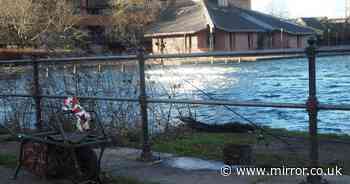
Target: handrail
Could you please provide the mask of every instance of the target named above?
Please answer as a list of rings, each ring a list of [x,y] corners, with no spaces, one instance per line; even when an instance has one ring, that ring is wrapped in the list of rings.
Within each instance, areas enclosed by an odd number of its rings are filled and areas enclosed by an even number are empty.
[[[92,61],[99,62],[117,62],[133,60],[137,60],[137,56],[135,55],[127,55],[125,56],[109,56],[89,57],[80,57],[60,58],[45,58],[39,59],[39,58],[34,61],[31,59],[13,60],[0,60],[0,66],[3,65],[31,65],[35,62],[41,64],[50,64],[48,65],[57,64],[74,64],[91,63]]]
[[[179,99],[168,99],[146,98],[147,103],[152,103],[175,104],[188,104],[201,105],[224,106],[249,107],[253,107],[266,108],[268,107],[273,108],[299,109],[303,109],[307,108],[307,104],[299,103],[284,103],[270,102],[266,102],[258,101],[260,102],[248,101],[222,100],[201,100]],[[88,100],[109,101],[132,102],[139,102],[139,98],[102,97],[90,96],[78,96],[76,97],[82,100]],[[69,96],[49,95],[41,95],[37,96],[24,94],[0,94],[0,98],[6,98],[10,97],[17,98],[32,98],[37,97],[49,99],[65,99]],[[325,110],[346,111],[350,111],[350,104],[338,104],[340,105],[332,104],[322,104],[317,105],[319,110]]]
[[[147,63],[147,59],[163,59],[186,58],[213,57],[244,57],[267,56],[290,55],[305,55],[305,50],[299,48],[297,49],[274,49],[262,50],[240,51],[220,51],[199,53],[177,54],[157,54],[153,55],[149,54],[144,56]],[[81,57],[59,58],[46,58],[36,59],[35,62],[42,64],[68,64],[66,63],[75,64],[81,64],[95,62],[127,62],[131,60],[138,60],[137,55],[127,55],[123,56],[109,56],[87,57]],[[342,46],[340,47],[324,47],[316,49],[316,53],[329,53],[350,52],[350,46]],[[0,61],[0,65],[31,65],[34,61],[30,59],[23,59],[21,60],[4,60]]]

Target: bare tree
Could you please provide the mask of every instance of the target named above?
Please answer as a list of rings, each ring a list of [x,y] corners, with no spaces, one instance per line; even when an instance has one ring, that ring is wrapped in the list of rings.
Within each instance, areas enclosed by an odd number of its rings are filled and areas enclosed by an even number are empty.
[[[270,15],[285,19],[289,19],[290,18],[290,14],[286,7],[281,5],[279,5],[275,2],[277,1],[272,1],[266,6],[266,10]]]
[[[113,27],[112,31],[110,35],[110,39],[116,40],[120,42],[125,44],[130,47],[136,47],[142,39],[144,32],[145,27],[156,19],[159,13],[160,7],[157,1],[141,0],[131,0],[127,1],[123,0],[111,0],[111,6],[113,10]]]
[[[0,0],[0,38],[6,45],[16,45],[20,47],[24,47],[28,46],[35,47],[45,47],[52,48],[61,47],[61,44],[70,44],[66,42],[73,39],[66,39],[70,36],[76,36],[77,31],[74,27],[80,19],[73,15],[73,6],[70,1],[62,0]]]

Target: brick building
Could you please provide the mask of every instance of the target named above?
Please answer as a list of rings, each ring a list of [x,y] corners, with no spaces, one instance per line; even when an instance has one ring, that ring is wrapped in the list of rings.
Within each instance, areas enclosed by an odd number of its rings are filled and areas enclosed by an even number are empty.
[[[276,17],[251,10],[251,0],[245,0],[174,0],[170,6],[163,12],[158,21],[151,25],[145,35],[147,38],[152,39],[152,47],[153,53],[185,53],[209,51],[234,51],[281,48],[301,48],[305,47],[307,38],[315,32],[311,29]]]

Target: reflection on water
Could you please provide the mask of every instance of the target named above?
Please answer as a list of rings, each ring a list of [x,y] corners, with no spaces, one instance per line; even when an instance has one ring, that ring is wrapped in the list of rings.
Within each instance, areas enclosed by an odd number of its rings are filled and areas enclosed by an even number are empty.
[[[204,65],[192,65],[168,67],[166,66],[155,68],[148,72],[151,81],[157,81],[159,85],[172,86],[178,86],[175,98],[211,99],[200,91],[203,90],[215,99],[221,99],[275,102],[300,103],[305,103],[308,95],[308,68],[306,59],[290,59],[288,60],[279,60],[228,64]],[[317,63],[317,72],[318,98],[321,103],[350,103],[350,96],[349,92],[350,82],[350,77],[349,73],[350,65],[350,57],[346,56],[318,58]],[[287,128],[293,130],[307,130],[308,124],[308,117],[305,110],[284,110],[268,108],[236,108],[235,106],[234,110],[242,114],[252,120],[259,123],[279,128]],[[346,112],[324,111],[319,114],[321,132],[350,133],[350,127],[349,118]],[[202,107],[196,109],[197,118],[202,121],[213,123],[223,123],[235,121],[244,121],[233,115],[230,111],[223,107]],[[163,93],[164,97],[168,93]]]
[[[150,66],[146,72],[148,87],[147,91],[149,96],[160,98],[191,99],[209,99],[208,95],[213,98],[224,100],[239,100],[296,103],[305,103],[308,95],[308,68],[306,59],[289,59],[283,60],[222,64],[206,64],[171,66]],[[100,74],[96,69],[84,69],[78,70],[82,73],[78,87],[75,82],[79,79],[69,80],[73,78],[72,73],[66,72],[62,76],[62,69],[50,69],[50,76],[55,80],[54,84],[44,90],[47,94],[66,95],[79,94],[105,96],[124,97],[137,97],[138,93],[137,89],[138,79],[136,68],[132,67],[122,73],[119,68],[111,67],[103,69]],[[317,58],[317,72],[318,98],[321,103],[350,103],[349,89],[350,85],[350,57],[346,56]],[[233,109],[255,122],[279,128],[287,128],[293,130],[307,130],[308,124],[308,117],[305,110],[284,110],[268,108],[242,108],[234,107]],[[320,131],[325,132],[350,133],[350,123],[346,112],[322,111],[319,116],[320,122]],[[237,121],[242,121],[231,112],[223,107],[196,106],[191,108],[199,120],[210,123],[223,123]],[[25,76],[14,80],[16,91],[25,90],[23,86],[28,80]],[[171,117],[175,119],[180,113],[174,111]],[[169,109],[169,106],[163,105],[162,109]],[[1,86],[8,81],[0,81]],[[14,89],[9,90],[2,89],[6,91],[13,91]],[[138,111],[137,106],[133,110]]]

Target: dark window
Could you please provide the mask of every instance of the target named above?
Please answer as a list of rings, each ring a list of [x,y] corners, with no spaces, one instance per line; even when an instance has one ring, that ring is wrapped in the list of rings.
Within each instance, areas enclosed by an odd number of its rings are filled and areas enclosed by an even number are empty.
[[[236,48],[235,44],[236,45],[235,41],[236,43],[235,34],[236,33],[229,33],[230,48],[231,50],[235,50],[235,46]]]
[[[267,36],[263,33],[258,33],[258,49],[263,49],[265,46],[265,42],[264,44],[266,37]]]
[[[207,36],[207,46],[209,49],[210,45],[210,33],[208,31]]]
[[[252,47],[252,37],[251,33],[248,33],[248,48],[251,49]]]

